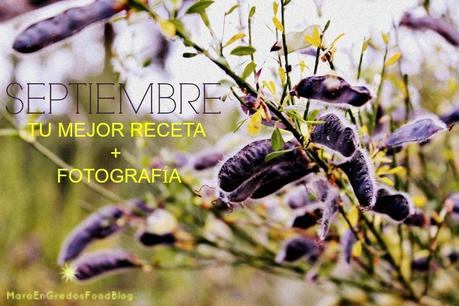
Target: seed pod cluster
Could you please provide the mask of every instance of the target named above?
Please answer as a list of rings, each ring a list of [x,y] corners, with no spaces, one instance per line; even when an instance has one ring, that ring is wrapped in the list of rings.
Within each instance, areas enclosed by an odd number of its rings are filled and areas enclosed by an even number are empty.
[[[53,17],[43,20],[31,25],[20,34],[18,35],[12,47],[17,51],[23,53],[30,53],[35,52],[55,43],[67,38],[79,32],[88,26],[98,21],[106,19],[125,9],[125,5],[120,4],[117,0],[97,0],[85,6],[71,8]]]
[[[284,242],[279,252],[276,257],[276,262],[280,263],[285,262],[293,262],[303,258],[311,261],[315,261],[320,253],[320,249],[317,245],[315,241],[309,238],[305,237],[296,237]]]
[[[453,26],[443,19],[430,16],[419,17],[415,17],[409,12],[405,13],[400,22],[400,25],[407,27],[414,30],[430,30],[436,32],[452,45],[458,48],[459,44],[459,33]]]
[[[80,255],[81,253],[93,240],[106,238],[120,230],[121,226],[119,221],[123,218],[124,212],[117,206],[106,206],[91,215],[87,218],[76,228],[72,232],[69,236],[61,249],[59,257],[59,263],[63,263],[74,259]]]
[[[248,198],[257,199],[267,196],[279,190],[284,186],[301,178],[312,172],[317,171],[317,166],[310,161],[297,146],[296,142],[286,142],[283,149],[290,151],[276,158],[265,161],[266,156],[273,151],[270,138],[253,142],[246,146],[234,155],[224,162],[218,174],[219,194],[221,200],[226,203],[233,203],[242,202]]]
[[[378,190],[375,204],[372,210],[379,213],[384,214],[388,216],[393,220],[397,222],[401,222],[407,219],[410,215],[412,210],[412,206],[408,198],[404,194],[400,193],[392,193],[384,187]]]
[[[359,202],[360,206],[368,208],[373,206],[375,202],[376,198],[376,192],[375,181],[373,175],[372,165],[362,150],[358,149],[353,155],[350,159],[339,165],[340,168],[344,171],[348,178],[350,182],[354,192]]]
[[[431,139],[434,135],[447,129],[444,123],[436,118],[432,117],[427,117],[425,118],[421,118],[414,121],[406,124],[402,126],[391,134],[381,147],[389,149],[398,148],[408,143],[424,143]]]
[[[133,255],[123,250],[106,250],[89,254],[78,260],[74,265],[76,279],[80,281],[89,280],[102,275],[112,272],[121,272],[128,269],[137,268],[142,266],[138,259]]]
[[[322,76],[314,76],[308,77],[300,81],[299,84],[294,87],[290,94],[294,96],[318,100],[329,103],[343,105],[350,105],[358,107],[362,106],[370,100],[371,100],[372,96],[368,88],[361,86],[352,86],[341,77],[333,75],[326,75]]]
[[[331,149],[340,153],[346,157],[350,157],[355,151],[358,144],[356,134],[352,128],[346,125],[338,115],[333,113],[329,113],[319,117],[317,120],[325,122],[317,125],[311,133],[311,138],[312,142],[321,144]]]

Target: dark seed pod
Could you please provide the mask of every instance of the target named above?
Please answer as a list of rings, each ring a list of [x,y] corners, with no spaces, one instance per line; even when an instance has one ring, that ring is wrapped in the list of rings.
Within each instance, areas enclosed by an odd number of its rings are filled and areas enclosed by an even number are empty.
[[[450,252],[449,252],[447,256],[450,262],[453,264],[457,262],[458,262],[459,258],[459,252],[454,250]]]
[[[253,142],[245,147],[225,162],[219,172],[218,177],[220,190],[219,194],[222,201],[226,203],[231,202],[241,202],[249,198],[258,199],[269,195],[277,191],[284,186],[301,178],[312,172],[317,170],[317,167],[308,160],[296,146],[295,142],[287,142],[283,148],[292,150],[279,157],[270,160],[266,162],[265,159],[268,154],[272,152],[271,140],[267,139]]]
[[[425,272],[429,270],[429,261],[428,257],[422,257],[412,261],[411,266],[414,271],[423,272]]]
[[[98,0],[88,5],[69,9],[60,14],[33,24],[23,31],[15,40],[13,47],[16,51],[23,53],[32,53],[69,37],[79,32],[88,26],[98,21],[106,19],[125,9],[125,6],[119,3],[115,0]]]
[[[382,146],[384,148],[396,148],[401,146],[407,143],[423,143],[427,141],[439,132],[447,130],[444,123],[437,119],[432,117],[433,118],[422,118],[406,124],[402,126],[391,134],[387,140]]]
[[[364,207],[372,207],[375,202],[375,197],[376,189],[374,181],[373,174],[372,166],[367,158],[359,148],[350,159],[343,163],[339,165],[341,169],[345,172],[349,180],[360,205]]]
[[[69,236],[61,249],[59,257],[59,263],[62,264],[79,256],[80,254],[93,240],[105,238],[117,232],[121,227],[119,221],[124,216],[124,212],[117,206],[106,206],[92,214],[87,218],[76,228],[72,232]]]
[[[175,243],[176,239],[174,235],[171,233],[166,234],[162,235],[152,234],[154,233],[142,232],[138,237],[139,240],[143,245],[148,246],[153,246],[163,244],[167,245],[171,245]]]
[[[411,214],[412,206],[406,196],[400,193],[391,193],[386,188],[382,188],[378,190],[375,204],[372,210],[379,213],[384,214],[388,216],[393,220],[397,222],[401,222],[405,220]]]
[[[348,229],[343,235],[341,238],[342,254],[343,260],[348,264],[350,264],[352,257],[352,253],[353,247],[356,241],[355,237],[352,231]]]
[[[311,138],[312,142],[321,144],[329,148],[342,154],[343,156],[348,157],[354,153],[358,144],[356,134],[352,128],[344,124],[342,119],[337,114],[329,113],[318,118],[319,121],[324,121],[324,123],[318,124],[311,133]]]
[[[224,154],[221,152],[208,152],[206,153],[201,155],[196,158],[193,164],[193,168],[198,171],[201,171],[215,167],[220,162],[224,159]]]
[[[372,97],[369,89],[363,86],[352,86],[341,77],[332,75],[325,75],[323,76],[313,76],[303,79],[299,84],[295,86],[291,92],[291,95],[305,98],[318,100],[329,103],[338,104],[347,104],[358,107],[363,105],[369,101]]]
[[[448,114],[441,116],[440,119],[442,121],[449,127],[451,127],[457,123],[458,121],[459,123],[459,109]]]
[[[294,228],[307,229],[318,224],[322,216],[322,209],[319,208],[311,209],[308,207],[307,209],[303,209],[303,211],[296,216],[293,222],[291,227]]]
[[[154,211],[154,208],[150,207],[144,200],[140,199],[136,199],[129,201],[127,205],[130,214],[138,216],[146,216],[150,214]]]
[[[455,29],[447,22],[443,19],[429,16],[421,17],[413,17],[410,12],[405,13],[400,22],[400,25],[410,28],[414,30],[431,30],[437,33],[441,36],[453,46],[458,47],[459,45],[459,32]]]
[[[74,264],[75,274],[77,280],[82,281],[88,280],[111,272],[121,272],[131,268],[138,268],[142,266],[141,264],[135,256],[123,250],[106,250],[89,254],[83,257]]]
[[[414,226],[423,227],[428,225],[429,224],[429,220],[428,219],[422,211],[418,209],[417,209],[412,213],[404,220],[404,224],[411,225],[409,226]]]
[[[302,258],[307,259],[311,261],[315,261],[320,253],[320,248],[316,245],[315,241],[309,238],[303,237],[296,237],[292,239],[285,242],[282,246],[280,251],[276,257],[276,262],[280,263],[283,262],[293,262],[298,260]]]
[[[19,1],[0,1],[0,22],[3,22],[21,15],[40,8],[63,0],[35,0],[37,1],[29,0],[23,0]]]

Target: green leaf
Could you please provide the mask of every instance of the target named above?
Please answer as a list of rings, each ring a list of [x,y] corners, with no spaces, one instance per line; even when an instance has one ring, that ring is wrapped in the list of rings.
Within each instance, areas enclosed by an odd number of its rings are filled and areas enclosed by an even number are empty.
[[[265,160],[265,162],[267,162],[271,160],[281,156],[296,149],[297,148],[294,148],[290,149],[283,150],[272,152],[266,155]]]
[[[245,80],[251,73],[255,71],[256,67],[256,63],[252,62],[251,62],[247,64],[243,72],[241,77]]]
[[[222,46],[225,47],[226,47],[243,38],[246,36],[244,33],[239,33],[234,35]]]
[[[200,1],[199,1],[194,4],[187,9],[186,14],[190,14],[201,13],[205,12],[205,11],[208,7],[214,3],[214,1],[206,0],[202,0]]]
[[[273,132],[271,139],[271,142],[273,151],[280,151],[282,150],[284,145],[284,141],[281,134],[280,130],[277,127]]]
[[[255,15],[256,11],[256,7],[254,6],[252,6],[249,13],[249,18],[251,18]]]
[[[244,56],[253,54],[256,50],[254,47],[250,46],[241,46],[237,47],[231,51],[231,54],[237,56]]]
[[[237,4],[233,6],[225,13],[225,16],[227,16],[231,14],[232,12],[238,8],[239,8],[239,4]]]

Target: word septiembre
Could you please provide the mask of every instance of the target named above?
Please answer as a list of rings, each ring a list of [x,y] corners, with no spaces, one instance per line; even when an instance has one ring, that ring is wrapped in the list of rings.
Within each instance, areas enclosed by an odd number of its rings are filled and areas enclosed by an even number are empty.
[[[221,97],[213,96],[212,92],[217,91],[220,83],[204,83],[200,84],[188,83],[171,84],[167,83],[151,83],[134,98],[133,92],[128,92],[124,84],[119,83],[71,83],[67,84],[59,83],[28,83],[24,84],[18,83],[10,83],[5,90],[6,95],[11,98],[11,103],[6,106],[6,111],[14,115],[22,113],[31,114],[53,114],[54,109],[60,104],[73,102],[75,106],[75,114],[79,114],[84,100],[88,104],[85,108],[88,114],[122,114],[126,113],[143,114],[154,114],[161,115],[191,113],[207,115],[213,115],[220,114],[220,111],[210,110],[209,101],[221,101]]]
[[[194,138],[201,137],[206,138],[207,134],[201,122],[132,122],[128,123],[118,122],[101,122],[97,123],[77,122],[64,123],[60,122],[54,123],[27,123],[27,129],[32,137],[49,137],[55,134],[60,138],[90,138],[97,137],[104,138],[125,137],[164,138],[168,137],[173,138]]]

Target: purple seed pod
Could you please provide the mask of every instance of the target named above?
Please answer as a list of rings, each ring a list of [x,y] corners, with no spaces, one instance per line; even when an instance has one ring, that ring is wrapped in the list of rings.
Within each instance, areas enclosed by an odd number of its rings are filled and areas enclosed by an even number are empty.
[[[57,2],[62,1],[62,0],[23,0],[19,1],[0,1],[0,22],[3,22],[34,10],[50,5]]]
[[[77,261],[73,266],[75,270],[75,276],[77,280],[82,281],[89,280],[107,273],[114,272],[121,272],[131,268],[138,268],[142,266],[141,264],[135,256],[123,250],[105,250],[86,255]]]
[[[305,237],[296,237],[283,243],[281,249],[276,257],[276,262],[280,263],[285,262],[293,262],[303,258],[314,262],[317,258],[320,253],[320,249],[317,245],[315,241],[309,238]]]
[[[408,197],[401,193],[391,193],[388,189],[382,188],[378,190],[375,204],[372,210],[378,213],[384,214],[388,216],[393,220],[397,222],[401,222],[407,219],[413,209]]]
[[[329,194],[324,202],[322,213],[322,217],[320,221],[320,227],[318,231],[318,236],[321,241],[325,240],[329,231],[330,226],[335,220],[339,210],[339,206],[341,199],[337,190],[333,188],[332,190],[331,188]]]
[[[459,45],[459,32],[455,29],[449,23],[442,19],[429,16],[419,17],[414,17],[410,12],[405,13],[400,22],[400,25],[407,27],[414,30],[431,30],[437,33],[441,36],[453,46],[458,47]]]
[[[300,149],[296,149],[296,143],[292,142],[288,142],[284,145],[284,149],[291,149],[291,151],[269,161],[265,161],[265,157],[272,152],[271,139],[256,141],[248,145],[226,161],[223,165],[218,175],[219,185],[220,189],[219,193],[221,201],[231,207],[230,203],[241,202],[249,198],[256,199],[262,198],[271,194],[277,191],[286,185],[300,179],[308,174],[317,170],[317,166],[309,161]]]
[[[128,209],[130,214],[138,216],[145,216],[151,214],[154,210],[154,208],[150,207],[144,200],[140,199],[136,199],[129,201],[127,204]]]
[[[171,233],[166,234],[162,235],[159,235],[147,232],[142,232],[138,237],[139,242],[145,246],[153,246],[163,244],[167,245],[171,245],[175,243],[176,239],[174,235]]]
[[[428,257],[421,257],[412,261],[411,266],[411,268],[415,271],[421,272],[425,272],[429,270],[429,261]]]
[[[293,228],[307,229],[313,226],[317,225],[322,217],[322,209],[318,207],[312,209],[309,207],[307,207],[301,211],[294,219],[291,226]]]
[[[17,51],[23,53],[32,53],[69,37],[79,32],[88,26],[98,21],[106,19],[125,9],[125,5],[120,4],[117,0],[98,0],[85,6],[71,8],[53,17],[43,20],[31,25],[18,36],[13,44],[13,48]]]
[[[329,103],[336,104],[346,104],[358,107],[362,106],[370,100],[371,100],[372,96],[368,88],[361,86],[352,86],[341,77],[332,75],[325,75],[323,76],[314,76],[308,77],[300,81],[298,85],[295,86],[291,92],[291,95],[294,96],[318,100]]]
[[[311,133],[311,138],[312,142],[321,144],[331,149],[340,153],[346,157],[350,157],[355,151],[358,144],[357,138],[353,128],[347,126],[339,116],[333,113],[329,113],[319,117],[317,120],[324,121],[324,123],[318,124]]]
[[[447,114],[440,117],[440,120],[444,122],[448,127],[452,127],[453,126],[458,122],[459,122],[459,109],[456,110],[451,112]]]
[[[349,229],[343,234],[343,235],[340,240],[342,248],[342,257],[345,263],[350,264],[352,257],[352,253],[353,247],[356,241],[354,233]]]
[[[358,149],[350,159],[339,165],[340,168],[344,171],[348,178],[356,196],[359,202],[360,206],[367,207],[372,207],[375,202],[376,190],[375,183],[373,175],[373,169],[372,165],[368,159],[365,155],[362,150]]]
[[[415,209],[404,221],[404,224],[411,226],[423,227],[428,225],[429,224],[429,220],[428,219],[425,215],[423,211],[419,209]]]
[[[121,227],[118,221],[124,216],[124,212],[117,206],[105,206],[89,216],[76,228],[72,232],[66,239],[65,243],[61,249],[58,262],[62,264],[73,259],[77,258],[80,254],[93,240],[105,238],[119,231]]]
[[[179,169],[181,169],[185,167],[188,163],[188,156],[182,153],[178,152],[174,154],[174,160],[172,164],[173,167]]]
[[[224,159],[224,153],[220,152],[207,152],[203,154],[202,154],[195,159],[193,164],[193,168],[198,171],[201,171],[215,167],[219,163]]]
[[[427,117],[425,118],[421,118],[414,121],[408,123],[402,126],[391,134],[387,140],[382,146],[382,148],[392,149],[393,148],[397,148],[407,143],[424,143],[438,133],[447,129],[444,123],[436,118],[432,117]]]

